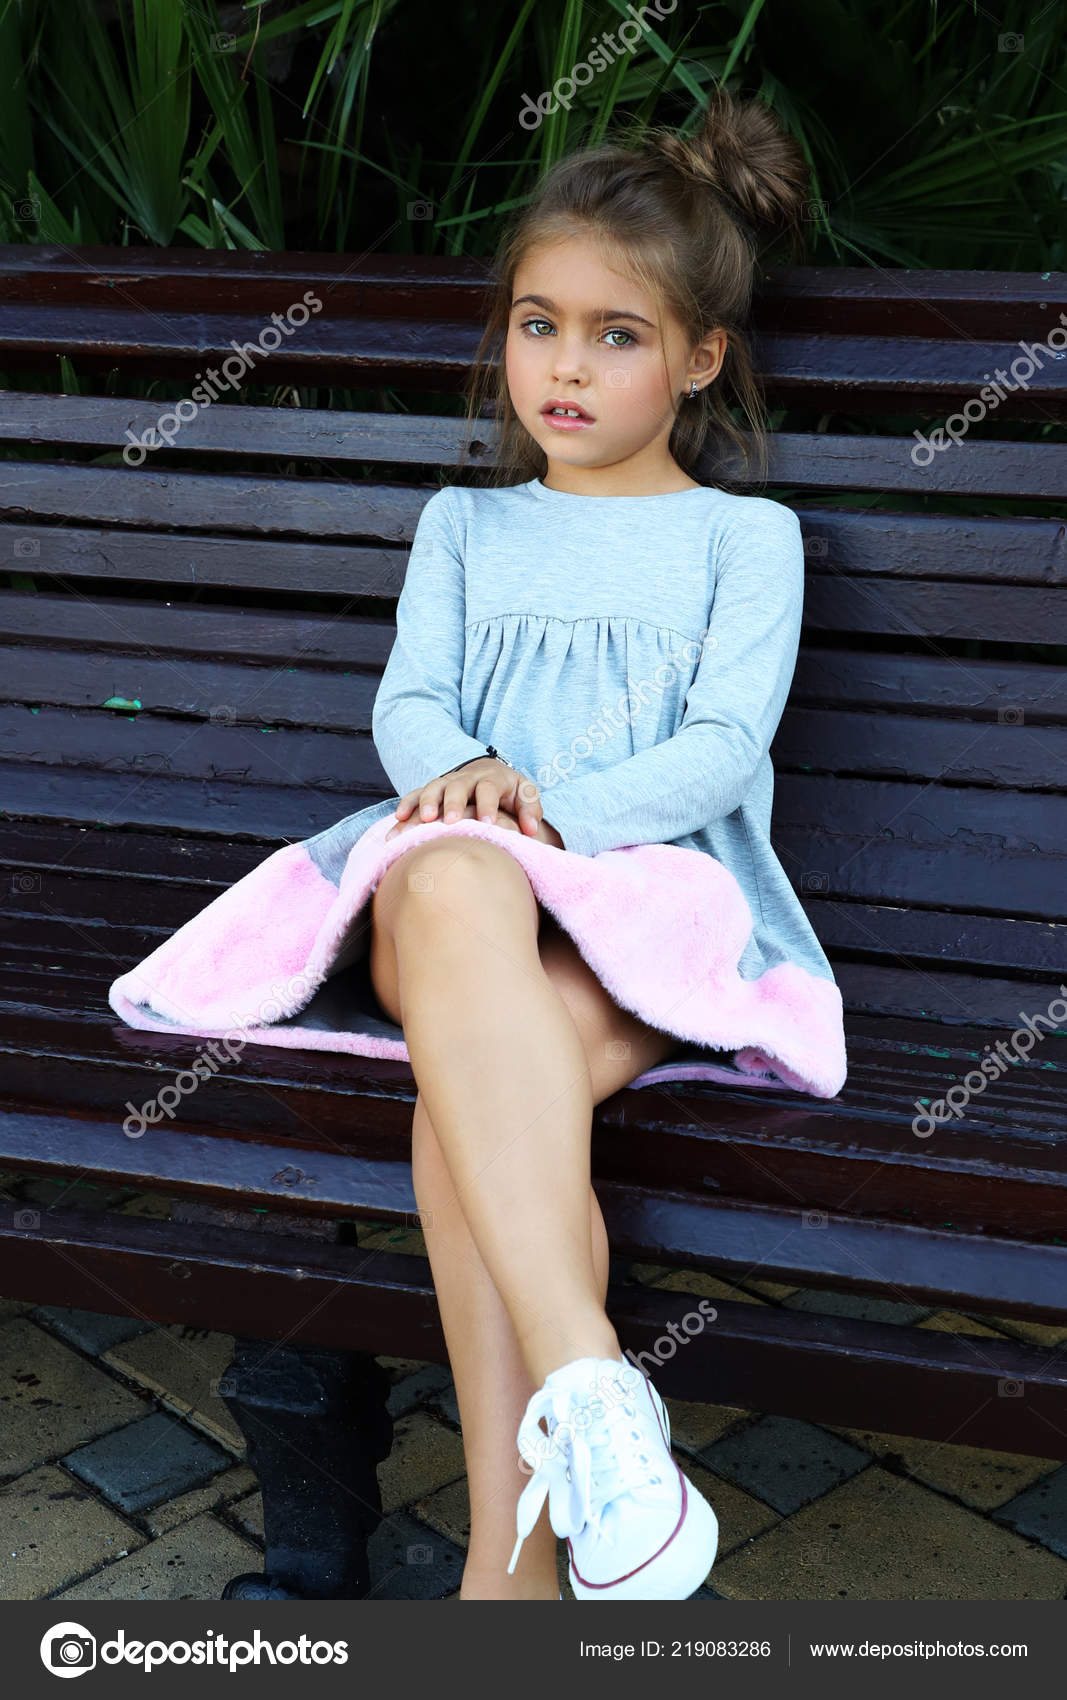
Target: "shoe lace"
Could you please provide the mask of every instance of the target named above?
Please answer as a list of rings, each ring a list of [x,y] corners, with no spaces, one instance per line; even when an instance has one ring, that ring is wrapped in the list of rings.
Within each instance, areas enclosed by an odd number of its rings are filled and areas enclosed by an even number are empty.
[[[518,1446],[525,1460],[535,1468],[516,1506],[518,1535],[507,1571],[513,1573],[525,1538],[536,1524],[547,1497],[551,1527],[561,1537],[577,1535],[589,1524],[596,1538],[614,1544],[615,1537],[604,1518],[610,1506],[627,1491],[642,1500],[652,1500],[670,1491],[667,1483],[653,1465],[646,1415],[629,1399],[610,1405],[584,1430],[568,1423],[574,1391],[542,1387],[531,1399],[519,1429]],[[548,1424],[548,1440],[538,1424],[543,1416]]]

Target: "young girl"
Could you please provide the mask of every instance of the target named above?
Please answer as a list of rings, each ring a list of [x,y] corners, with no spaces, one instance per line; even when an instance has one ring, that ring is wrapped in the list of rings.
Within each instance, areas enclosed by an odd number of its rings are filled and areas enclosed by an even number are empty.
[[[576,153],[553,169],[507,233],[496,262],[494,301],[475,369],[470,422],[495,382],[500,431],[497,465],[488,484],[440,489],[422,510],[397,611],[397,635],[374,706],[373,741],[398,794],[268,858],[111,988],[112,1007],[132,1025],[408,1058],[418,1086],[412,1137],[413,1179],[459,1403],[472,1514],[461,1599],[556,1598],[556,1537],[567,1537],[571,1586],[580,1600],[686,1598],[704,1582],[717,1551],[716,1514],[673,1461],[663,1399],[623,1349],[605,1311],[609,1245],[589,1173],[592,1108],[619,1090],[662,1079],[702,1079],[836,1096],[846,1075],[840,990],[769,839],[773,776],[768,752],[791,685],[802,619],[803,551],[797,517],[779,502],[702,484],[690,474],[709,438],[747,450],[727,404],[736,403],[763,462],[758,396],[745,336],[760,243],[797,230],[807,182],[803,159],[766,107],[717,91],[691,141],[660,131]]]

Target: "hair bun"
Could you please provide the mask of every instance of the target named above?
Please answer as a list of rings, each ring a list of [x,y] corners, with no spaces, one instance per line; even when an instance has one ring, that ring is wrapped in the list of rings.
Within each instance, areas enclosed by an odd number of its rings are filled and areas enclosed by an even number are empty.
[[[809,185],[809,168],[799,145],[785,132],[773,110],[759,99],[736,100],[721,84],[711,91],[699,132],[689,137],[661,127],[648,133],[647,140],[652,149],[690,180],[712,186],[755,234],[768,237],[798,228]]]

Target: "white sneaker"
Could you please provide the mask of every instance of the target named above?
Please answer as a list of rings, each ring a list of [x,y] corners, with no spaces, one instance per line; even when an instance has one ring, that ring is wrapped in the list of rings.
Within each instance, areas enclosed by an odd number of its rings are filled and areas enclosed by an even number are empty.
[[[507,1571],[514,1572],[523,1541],[536,1524],[547,1496],[550,1522],[556,1533],[568,1539],[570,1581],[577,1599],[684,1599],[700,1586],[714,1563],[718,1541],[718,1521],[709,1503],[689,1482],[670,1454],[669,1418],[657,1392],[638,1367],[627,1360],[586,1357],[557,1368],[531,1398],[519,1428],[518,1448],[533,1471],[517,1505],[518,1538]],[[538,1424],[543,1416],[549,1429],[547,1437]]]

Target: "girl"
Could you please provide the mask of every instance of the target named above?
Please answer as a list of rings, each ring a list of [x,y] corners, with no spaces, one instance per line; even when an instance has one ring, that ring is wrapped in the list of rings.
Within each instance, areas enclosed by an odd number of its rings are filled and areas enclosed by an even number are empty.
[[[398,794],[271,856],[112,987],[111,1005],[133,1025],[205,1033],[243,998],[242,1039],[408,1057],[418,1086],[412,1133],[412,1173],[459,1403],[472,1511],[461,1599],[556,1599],[556,1536],[567,1537],[573,1592],[585,1600],[687,1598],[705,1579],[717,1552],[716,1514],[673,1461],[665,1405],[607,1320],[608,1241],[589,1173],[592,1108],[623,1087],[690,1077],[836,1096],[846,1077],[841,998],[829,965],[769,841],[773,775],[768,752],[792,681],[802,617],[803,553],[798,519],[780,503],[703,484],[691,476],[710,435],[746,454],[750,445],[728,410],[737,404],[763,466],[765,451],[745,330],[760,242],[798,231],[807,178],[802,156],[765,106],[716,91],[691,141],[661,130],[576,153],[555,167],[508,231],[496,261],[494,302],[474,370],[470,423],[496,384],[500,452],[488,484],[440,489],[422,510],[397,611],[397,635],[373,709],[373,740]],[[361,1004],[357,967],[366,955],[373,1001]]]

